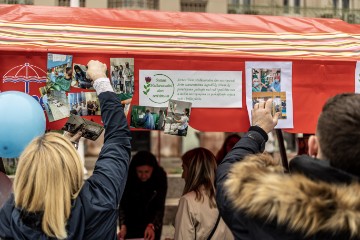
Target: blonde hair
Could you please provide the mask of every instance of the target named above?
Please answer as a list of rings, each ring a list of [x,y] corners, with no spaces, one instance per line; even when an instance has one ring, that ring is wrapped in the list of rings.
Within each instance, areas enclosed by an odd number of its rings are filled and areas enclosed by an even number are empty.
[[[215,155],[208,150],[200,147],[191,150],[187,152],[182,156],[182,160],[183,164],[187,167],[188,171],[184,188],[183,195],[194,190],[196,194],[195,200],[200,201],[204,201],[204,198],[201,192],[201,187],[204,186],[206,195],[210,198],[209,204],[211,208],[216,207],[215,198],[215,178],[217,165]]]
[[[57,133],[48,133],[33,140],[26,148],[21,155],[14,182],[14,193],[16,206],[28,212],[43,212],[42,223],[42,230],[47,236],[62,239],[67,238],[66,224],[71,212],[71,200],[76,198],[82,187],[83,183],[83,164],[71,142],[61,135]]]

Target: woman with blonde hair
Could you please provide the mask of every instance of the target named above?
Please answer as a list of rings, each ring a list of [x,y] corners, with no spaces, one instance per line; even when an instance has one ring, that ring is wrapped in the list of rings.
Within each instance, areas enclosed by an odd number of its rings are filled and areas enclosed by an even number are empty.
[[[215,156],[208,150],[204,148],[196,148],[185,153],[182,157],[182,162],[183,172],[182,176],[185,180],[185,185],[183,195],[180,199],[179,205],[175,221],[175,240],[189,240],[193,239],[200,240],[212,239],[223,240],[232,240],[233,236],[221,218],[215,202],[215,175],[217,166]]]
[[[102,118],[105,128],[105,136],[104,145],[97,160],[93,174],[90,178],[84,181],[83,170],[83,165],[71,141],[58,133],[48,133],[35,139],[28,145],[20,156],[19,163],[14,182],[14,193],[0,211],[0,239],[116,239],[117,210],[125,185],[130,156],[130,134],[125,116],[119,100],[113,90],[109,80],[106,76],[106,65],[96,61],[89,61],[87,75],[94,80],[93,84],[100,101],[102,112]],[[81,136],[80,132],[70,140],[78,140]]]

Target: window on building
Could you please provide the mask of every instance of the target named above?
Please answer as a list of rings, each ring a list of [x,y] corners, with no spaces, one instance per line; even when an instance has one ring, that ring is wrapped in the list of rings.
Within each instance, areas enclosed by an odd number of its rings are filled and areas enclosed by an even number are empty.
[[[70,0],[58,0],[58,6],[70,6]]]
[[[32,5],[34,4],[34,0],[0,0],[0,4],[19,4]]]
[[[285,14],[288,14],[289,12],[289,0],[283,0],[283,7],[284,5],[283,9]]]
[[[244,5],[249,5],[247,6],[251,5],[251,0],[244,0],[243,3],[244,1]]]
[[[159,0],[108,0],[108,8],[125,8],[152,9],[159,9]]]
[[[70,7],[71,6],[70,2],[72,1],[68,0],[58,0],[58,6],[66,6]],[[86,3],[86,0],[79,0],[79,7],[85,7]]]
[[[300,14],[300,0],[295,0],[294,3],[294,11],[296,14]]]
[[[181,11],[184,12],[206,12],[207,1],[205,0],[200,0],[196,1],[190,0],[185,0],[181,1]]]

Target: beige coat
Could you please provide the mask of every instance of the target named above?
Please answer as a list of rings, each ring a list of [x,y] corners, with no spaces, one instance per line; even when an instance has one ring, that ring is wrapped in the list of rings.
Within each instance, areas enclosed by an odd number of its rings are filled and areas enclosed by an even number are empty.
[[[175,240],[206,240],[210,234],[215,225],[219,212],[217,208],[210,208],[209,202],[209,198],[203,193],[204,201],[198,201],[194,199],[196,195],[194,191],[188,193],[181,197],[175,221]],[[212,239],[221,240],[232,240],[234,239],[229,229],[226,225],[222,219],[220,221],[214,234]]]

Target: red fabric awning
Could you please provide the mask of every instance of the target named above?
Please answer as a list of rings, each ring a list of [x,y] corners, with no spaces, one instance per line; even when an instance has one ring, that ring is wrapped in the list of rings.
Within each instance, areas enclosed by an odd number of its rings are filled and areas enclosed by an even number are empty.
[[[243,109],[193,109],[190,121],[190,126],[203,131],[246,131],[249,126],[245,98],[245,61],[293,61],[293,92],[294,128],[287,131],[310,133],[315,131],[317,117],[323,104],[327,98],[341,92],[353,92],[355,67],[360,52],[359,27],[336,19],[323,19],[198,13],[189,13],[79,8],[14,5],[0,5],[0,74],[3,78],[13,68],[28,62],[46,71],[47,53],[64,53],[73,55],[73,62],[84,64],[91,59],[98,59],[110,65],[110,58],[119,57],[133,57],[135,61],[135,89],[138,89],[139,69],[174,70],[210,70],[243,71]],[[4,82],[0,80],[0,91],[15,90],[25,91],[24,83]],[[45,83],[31,82],[28,86],[28,94],[40,96],[38,89]],[[47,124],[47,128],[61,128],[66,119]],[[136,92],[133,99],[132,105],[138,104],[138,93]],[[93,119],[100,122],[99,116]]]

